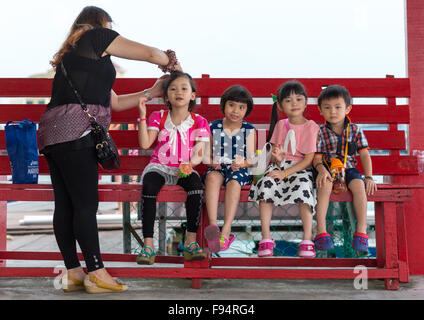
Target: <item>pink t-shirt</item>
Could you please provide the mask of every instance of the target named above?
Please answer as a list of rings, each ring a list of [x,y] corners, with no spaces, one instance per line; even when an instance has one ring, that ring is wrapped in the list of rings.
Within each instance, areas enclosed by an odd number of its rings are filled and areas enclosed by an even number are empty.
[[[296,150],[294,155],[292,154],[291,147],[290,142],[288,146],[286,161],[287,160],[299,161],[303,160],[306,154],[316,152],[316,148],[317,138],[319,130],[319,126],[312,120],[309,120],[303,124],[299,125],[295,125],[288,122],[289,128],[295,131],[296,146]],[[287,134],[286,123],[285,125],[286,118],[278,121],[274,129],[274,131],[270,141],[273,144],[279,144],[283,145]]]
[[[158,163],[174,167],[178,167],[180,163],[188,162],[192,155],[193,147],[196,141],[200,141],[209,142],[210,130],[208,121],[200,115],[195,114],[196,124],[196,130],[193,127],[194,122],[190,114],[178,127],[173,124],[169,112],[163,128],[159,133],[162,115],[164,110],[153,112],[150,116],[147,125],[147,130],[155,130],[159,131],[157,144],[153,154],[151,155],[150,163]]]

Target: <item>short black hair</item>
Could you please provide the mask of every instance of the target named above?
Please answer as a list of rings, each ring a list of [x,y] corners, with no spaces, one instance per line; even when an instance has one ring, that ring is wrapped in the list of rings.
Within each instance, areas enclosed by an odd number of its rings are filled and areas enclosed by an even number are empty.
[[[164,81],[162,89],[163,96],[165,103],[170,110],[171,110],[172,107],[167,99],[167,92],[168,88],[173,81],[181,77],[184,78],[188,79],[193,93],[197,91],[195,82],[191,76],[187,73],[186,73],[179,71],[173,71],[168,78]],[[195,108],[196,104],[196,99],[192,100],[190,100],[188,111],[190,111],[190,112]]]
[[[347,107],[351,105],[352,104],[352,100],[351,96],[349,92],[345,87],[338,85],[331,85],[326,88],[322,90],[318,97],[318,106],[321,107],[322,102],[325,100],[342,97],[345,102],[346,106]]]
[[[246,103],[247,105],[247,110],[245,116],[245,117],[249,115],[251,112],[253,108],[253,100],[252,96],[248,90],[242,86],[240,85],[233,85],[225,90],[221,97],[220,105],[222,113],[225,113],[225,105],[227,101],[233,101],[241,103]]]

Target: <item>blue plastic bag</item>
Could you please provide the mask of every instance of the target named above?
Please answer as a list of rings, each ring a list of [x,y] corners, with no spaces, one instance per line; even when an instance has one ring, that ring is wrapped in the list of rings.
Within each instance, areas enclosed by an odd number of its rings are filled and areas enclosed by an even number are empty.
[[[36,123],[30,121],[26,119],[22,121],[11,121],[7,122],[5,129],[6,147],[8,154],[12,171],[12,182],[18,184],[33,184],[38,183],[39,166],[37,141],[36,132]]]

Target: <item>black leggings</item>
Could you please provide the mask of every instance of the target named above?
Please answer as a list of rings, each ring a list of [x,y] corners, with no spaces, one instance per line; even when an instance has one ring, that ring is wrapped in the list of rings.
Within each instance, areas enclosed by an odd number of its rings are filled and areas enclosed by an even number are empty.
[[[55,203],[53,222],[55,237],[67,269],[72,269],[80,266],[77,251],[76,242],[78,242],[85,260],[88,271],[90,272],[104,267],[100,252],[96,215],[98,207],[98,169],[94,146],[76,149],[72,142],[50,146],[45,155],[49,166],[52,183],[54,191]]]
[[[154,234],[154,222],[156,214],[156,199],[160,190],[165,183],[165,179],[158,173],[154,172],[150,172],[145,175],[143,179],[142,198],[141,205],[143,234],[144,238],[152,238]],[[182,186],[187,193],[186,205],[187,223],[187,231],[196,233],[200,222],[203,194],[203,187],[199,175],[193,172],[189,177],[178,179],[177,185]]]

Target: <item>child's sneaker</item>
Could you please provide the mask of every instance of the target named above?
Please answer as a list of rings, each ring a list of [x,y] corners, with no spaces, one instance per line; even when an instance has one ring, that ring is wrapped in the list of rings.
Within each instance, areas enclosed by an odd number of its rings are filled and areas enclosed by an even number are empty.
[[[368,249],[368,238],[367,234],[355,232],[353,236],[352,248],[355,250],[360,251],[367,251]]]
[[[302,240],[299,246],[299,257],[304,258],[314,258],[316,255],[315,250],[315,246],[313,242],[309,240]]]
[[[334,246],[330,236],[328,233],[320,233],[322,234],[318,234],[315,238],[315,246],[317,250],[324,251],[329,250],[334,248]]]
[[[273,254],[273,248],[275,247],[275,243],[274,240],[270,239],[264,239],[259,242],[258,257],[263,257],[272,256]]]

